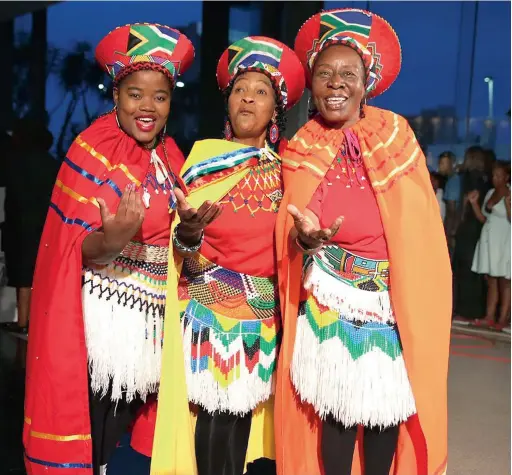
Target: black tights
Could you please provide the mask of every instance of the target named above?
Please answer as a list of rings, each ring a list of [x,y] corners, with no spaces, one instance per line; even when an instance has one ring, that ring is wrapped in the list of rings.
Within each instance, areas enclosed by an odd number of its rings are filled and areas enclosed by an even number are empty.
[[[111,386],[106,394],[102,399],[98,394],[94,394],[89,387],[89,398],[91,429],[92,446],[93,456],[93,475],[100,475],[100,467],[108,463],[116,448],[119,441],[127,430],[136,416],[138,411],[144,404],[139,397],[128,403],[124,397],[119,401],[114,403],[111,399]]]
[[[216,412],[212,415],[200,407],[198,414],[195,433],[195,444],[198,475],[243,475],[245,461],[251,425],[252,413],[250,412],[243,416],[238,416],[225,412]]]
[[[323,423],[321,446],[325,475],[350,475],[357,432],[357,426],[347,428],[329,416]],[[363,442],[365,475],[388,475],[396,448],[398,437],[398,426],[393,426],[382,430],[378,428],[372,429],[364,428],[364,444]]]

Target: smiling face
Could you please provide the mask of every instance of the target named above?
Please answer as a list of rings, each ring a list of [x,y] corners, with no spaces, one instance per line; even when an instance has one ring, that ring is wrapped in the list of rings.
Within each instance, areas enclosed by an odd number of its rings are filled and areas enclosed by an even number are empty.
[[[335,128],[341,128],[350,127],[360,119],[360,106],[365,93],[365,70],[362,60],[357,52],[349,47],[341,45],[334,45],[328,47],[318,55],[314,65],[312,77],[312,95],[316,109],[328,125]]]
[[[228,100],[228,112],[234,136],[239,141],[248,145],[254,145],[260,147],[264,145],[268,125],[272,119],[276,106],[276,97],[270,80],[265,74],[251,71],[239,75],[235,80],[231,93]]]
[[[506,187],[510,180],[508,169],[504,166],[498,165],[494,165],[492,173],[492,181],[494,188],[499,189]]]
[[[161,131],[166,123],[170,112],[170,105],[172,92],[169,79],[161,72],[149,70],[143,70],[132,73],[122,80],[118,88],[114,90],[114,101],[117,107],[117,114],[119,122],[123,130],[141,144],[148,146],[153,145],[157,136]]]

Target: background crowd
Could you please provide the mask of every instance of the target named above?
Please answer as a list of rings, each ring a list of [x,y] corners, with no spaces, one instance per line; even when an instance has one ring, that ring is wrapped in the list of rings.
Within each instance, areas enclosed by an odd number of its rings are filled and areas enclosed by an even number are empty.
[[[463,162],[457,166],[457,156],[449,150],[440,154],[437,171],[431,171],[431,179],[440,206],[451,256],[453,273],[453,313],[454,323],[461,325],[472,325],[510,333],[510,269],[511,265],[510,182],[510,163],[498,160],[493,150],[484,149],[479,146],[471,146],[465,152]]]

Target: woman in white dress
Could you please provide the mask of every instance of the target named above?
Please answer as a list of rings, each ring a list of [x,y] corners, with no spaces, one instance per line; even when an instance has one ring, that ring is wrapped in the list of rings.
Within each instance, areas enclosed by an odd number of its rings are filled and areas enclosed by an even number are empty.
[[[472,268],[473,272],[486,275],[488,285],[487,306],[486,319],[476,321],[477,325],[492,327],[498,330],[502,330],[507,326],[510,315],[511,293],[510,281],[511,277],[511,221],[510,180],[510,165],[503,162],[496,162],[493,171],[492,180],[494,188],[486,194],[481,210],[478,205],[478,191],[472,192],[468,197],[477,218],[484,224],[480,238],[475,251]],[[495,323],[497,304],[500,303],[498,324]]]

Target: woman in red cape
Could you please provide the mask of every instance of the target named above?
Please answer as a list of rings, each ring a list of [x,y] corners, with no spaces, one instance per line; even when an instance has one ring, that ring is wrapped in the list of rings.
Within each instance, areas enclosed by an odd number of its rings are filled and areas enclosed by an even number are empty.
[[[159,382],[160,363],[170,230],[176,204],[175,187],[185,187],[177,176],[184,159],[174,141],[164,133],[177,76],[189,67],[195,54],[191,42],[177,30],[156,24],[134,24],[118,28],[107,35],[96,48],[96,59],[114,80],[114,110],[98,119],[75,139],[61,167],[53,192],[35,270],[27,367],[24,430],[25,463],[28,475],[61,474],[64,468],[74,475],[106,474],[106,465],[119,439],[148,395],[156,392]]]

